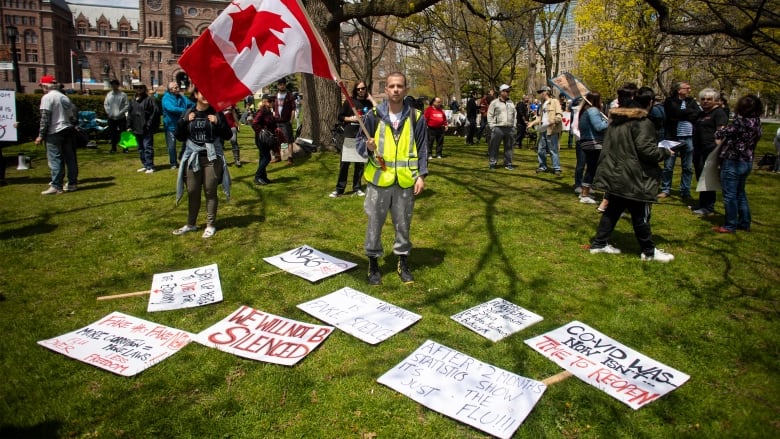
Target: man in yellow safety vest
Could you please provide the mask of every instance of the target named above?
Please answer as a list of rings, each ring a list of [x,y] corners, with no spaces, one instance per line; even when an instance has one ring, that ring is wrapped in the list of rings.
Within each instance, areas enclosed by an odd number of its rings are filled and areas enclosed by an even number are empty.
[[[381,232],[389,210],[395,231],[393,253],[399,256],[397,270],[403,283],[410,284],[414,279],[408,267],[407,258],[412,247],[409,235],[415,196],[421,194],[424,189],[424,179],[427,174],[427,152],[426,124],[421,112],[404,100],[407,90],[405,74],[396,72],[388,75],[385,90],[388,100],[366,115],[364,123],[366,129],[357,135],[357,152],[368,159],[364,172],[367,183],[367,193],[364,206],[368,221],[365,243],[365,250],[369,260],[368,281],[370,285],[381,285],[381,273],[378,260],[384,253],[381,240]]]

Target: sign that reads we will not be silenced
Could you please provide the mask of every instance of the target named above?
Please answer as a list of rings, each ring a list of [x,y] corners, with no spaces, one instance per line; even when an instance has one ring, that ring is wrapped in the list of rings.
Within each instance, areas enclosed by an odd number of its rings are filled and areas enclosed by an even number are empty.
[[[177,352],[191,341],[193,335],[187,332],[161,325],[117,312],[113,312],[102,319],[78,330],[51,339],[39,341],[40,345],[67,356],[123,376],[132,376],[162,361]]]
[[[419,320],[421,316],[370,296],[349,287],[345,287],[330,294],[311,301],[299,304],[298,308],[323,321],[330,324],[355,337],[370,344],[376,344],[383,341],[406,328]]]
[[[562,327],[525,341],[526,344],[587,383],[603,391],[636,410],[683,385],[690,377],[686,374],[648,357],[624,345],[588,326],[578,321],[574,321]]]
[[[510,438],[538,402],[546,389],[546,384],[507,371],[483,362],[433,341],[428,340],[399,364],[379,378],[379,382],[431,409],[500,438]]]
[[[306,356],[331,334],[333,327],[316,325],[289,319],[260,311],[246,306],[242,306],[226,318],[196,335],[194,340],[203,345],[249,359],[284,365],[293,365]]]

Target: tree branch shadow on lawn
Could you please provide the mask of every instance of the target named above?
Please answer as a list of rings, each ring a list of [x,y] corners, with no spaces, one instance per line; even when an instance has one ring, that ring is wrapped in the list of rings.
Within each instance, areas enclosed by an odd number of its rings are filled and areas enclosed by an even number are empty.
[[[45,421],[35,425],[23,427],[5,424],[0,427],[0,437],[8,439],[49,438],[57,438],[62,436],[58,433],[64,425],[61,421]]]

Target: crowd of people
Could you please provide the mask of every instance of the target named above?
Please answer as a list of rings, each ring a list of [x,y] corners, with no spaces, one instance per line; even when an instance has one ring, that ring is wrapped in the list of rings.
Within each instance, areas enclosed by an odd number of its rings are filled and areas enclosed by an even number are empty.
[[[559,148],[565,106],[571,109],[571,133],[576,139],[577,163],[573,177],[580,204],[594,204],[602,214],[589,253],[620,254],[608,241],[621,216],[629,215],[643,260],[670,262],[675,256],[655,246],[650,228],[651,204],[670,197],[677,156],[681,161],[680,198],[691,200],[692,189],[699,192],[698,203],[689,207],[694,215],[705,217],[715,214],[716,190],[722,190],[726,222],[712,229],[719,234],[750,230],[752,220],[744,184],[752,169],[754,151],[761,134],[761,101],[754,95],[743,96],[734,107],[734,119],[730,123],[727,102],[714,88],[704,88],[694,99],[690,84],[678,81],[664,101],[651,88],[627,84],[616,91],[617,98],[607,106],[595,90],[571,102],[555,98],[550,86],[539,87],[536,101],[525,95],[516,105],[510,98],[511,86],[506,84],[481,96],[473,92],[462,107],[455,96],[449,104],[449,113],[462,115],[466,145],[478,144],[484,136],[488,145],[488,169],[497,168],[499,149],[503,142],[503,168],[514,171],[513,151],[529,133],[536,133],[537,173],[549,172],[562,176]],[[259,157],[254,184],[269,185],[267,165],[283,160],[282,149],[290,148],[285,160],[292,165],[292,122],[300,104],[283,78],[276,83],[277,94],[263,94],[257,107],[253,96],[245,101],[244,115],[240,117],[235,106],[217,112],[195,87],[191,100],[183,96],[177,83],[171,82],[158,103],[142,84],[130,100],[114,80],[104,102],[112,154],[117,151],[120,135],[127,130],[134,133],[142,166],[138,172],[154,173],[153,135],[162,120],[171,169],[178,169],[177,204],[186,189],[188,196],[187,224],[173,231],[176,236],[197,230],[202,191],[206,200],[206,223],[203,238],[214,237],[220,184],[229,199],[231,182],[224,153],[224,143],[230,141],[235,167],[242,166],[237,136],[241,121],[252,126]],[[344,142],[336,187],[329,195],[333,199],[345,195],[350,167],[354,166],[351,193],[365,197],[364,206],[368,219],[364,248],[369,261],[368,283],[380,285],[382,274],[379,261],[384,255],[380,234],[389,212],[395,229],[393,253],[398,257],[396,270],[404,283],[414,282],[408,259],[411,251],[410,228],[415,197],[424,191],[429,160],[443,157],[444,135],[450,122],[441,97],[434,97],[427,107],[407,95],[406,76],[397,72],[386,77],[386,102],[377,105],[363,80],[355,83],[349,98],[344,101],[337,115]],[[48,188],[41,193],[48,196],[78,189],[78,164],[71,134],[76,127],[76,109],[52,77],[43,77],[40,131],[35,144],[45,143],[52,178]],[[780,154],[780,129],[774,143]],[[600,204],[595,192],[604,193]],[[692,187],[695,174],[698,187]]]

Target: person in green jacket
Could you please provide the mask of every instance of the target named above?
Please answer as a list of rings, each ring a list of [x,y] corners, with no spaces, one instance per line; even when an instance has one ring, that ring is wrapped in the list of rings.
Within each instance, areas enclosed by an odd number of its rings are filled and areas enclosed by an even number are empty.
[[[610,111],[611,123],[606,132],[593,186],[609,194],[609,203],[600,220],[595,238],[591,242],[590,253],[620,254],[620,250],[608,244],[608,240],[622,214],[626,209],[630,213],[634,232],[641,250],[641,260],[667,262],[673,260],[674,256],[655,247],[650,226],[651,204],[656,201],[661,174],[659,163],[674,153],[670,149],[659,147],[654,126],[647,116],[655,94],[651,88],[643,87],[634,92],[635,88],[624,86],[617,90],[619,107]]]

